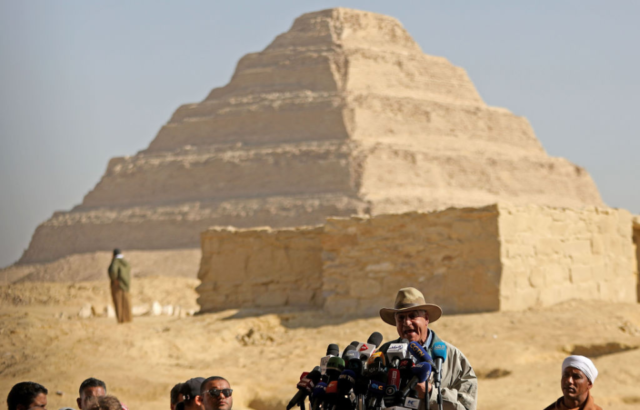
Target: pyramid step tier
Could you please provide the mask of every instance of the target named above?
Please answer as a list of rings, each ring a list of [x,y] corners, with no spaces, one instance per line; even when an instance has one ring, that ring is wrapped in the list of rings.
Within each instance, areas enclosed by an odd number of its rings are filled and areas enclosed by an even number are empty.
[[[324,222],[327,214],[343,216],[368,214],[367,204],[353,197],[327,194],[310,196],[289,196],[206,202],[188,202],[166,206],[144,206],[125,208],[101,208],[84,211],[56,212],[53,217],[38,227],[32,238],[30,245],[20,260],[20,264],[49,262],[70,254],[112,250],[116,245],[121,248],[142,250],[196,248],[200,246],[200,233],[212,226],[224,226],[249,227],[262,226],[283,227],[316,225]]]

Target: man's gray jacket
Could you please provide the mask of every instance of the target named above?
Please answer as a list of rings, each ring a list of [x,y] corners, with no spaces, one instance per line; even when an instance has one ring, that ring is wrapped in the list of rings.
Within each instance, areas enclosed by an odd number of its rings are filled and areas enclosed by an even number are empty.
[[[462,352],[454,346],[441,340],[430,328],[429,330],[432,334],[430,345],[425,347],[433,358],[433,346],[435,342],[440,341],[444,342],[447,347],[447,353],[446,360],[442,366],[442,388],[443,410],[475,410],[477,401],[477,378],[473,369],[469,362]],[[437,390],[434,385],[429,397],[429,410],[434,410],[438,409],[437,398]],[[392,343],[401,343],[401,338],[384,344],[378,349],[385,353]],[[420,409],[427,409],[425,400],[421,400]]]

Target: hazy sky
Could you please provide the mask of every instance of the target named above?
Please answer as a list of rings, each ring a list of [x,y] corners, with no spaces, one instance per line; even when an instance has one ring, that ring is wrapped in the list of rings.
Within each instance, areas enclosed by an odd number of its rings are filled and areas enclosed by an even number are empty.
[[[288,30],[296,17],[306,12],[341,6],[382,13],[398,18],[426,53],[441,56],[466,69],[487,104],[508,108],[517,115],[527,116],[548,154],[564,157],[589,170],[607,204],[640,214],[640,134],[638,122],[640,107],[640,2],[636,1],[377,1],[159,1],[44,1],[0,0],[0,267],[17,261],[38,224],[49,218],[55,210],[70,210],[99,181],[110,157],[132,155],[145,148],[179,105],[202,100],[212,88],[227,84],[241,55],[263,49],[280,33]]]

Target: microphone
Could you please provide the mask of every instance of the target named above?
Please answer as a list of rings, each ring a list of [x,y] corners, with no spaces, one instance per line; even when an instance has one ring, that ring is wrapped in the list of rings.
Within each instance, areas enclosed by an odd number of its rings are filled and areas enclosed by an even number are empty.
[[[411,390],[415,389],[415,386],[419,383],[425,382],[429,376],[431,370],[431,366],[428,362],[424,361],[425,362],[418,363],[412,368],[412,372],[414,376],[405,387],[401,390],[400,395],[401,401],[404,401],[407,396]]]
[[[297,385],[298,391],[291,400],[285,409],[289,410],[293,407],[302,403],[303,403],[306,396],[310,394],[314,389],[315,385],[320,381],[321,375],[320,367],[318,366],[313,369],[313,370],[300,380]]]
[[[332,407],[337,400],[338,396],[338,384],[337,379],[329,383],[327,387],[326,392],[324,399],[323,409],[328,409]]]
[[[384,398],[385,407],[391,407],[395,404],[396,400],[396,394],[400,387],[401,378],[400,371],[395,368],[389,368],[388,373],[387,380]]]
[[[321,358],[320,363],[321,371],[322,375],[326,375],[326,369],[327,363],[331,357],[334,357],[339,355],[339,348],[337,344],[329,344],[327,350],[326,356]]]
[[[331,357],[327,363],[326,372],[327,376],[329,376],[329,382],[336,381],[344,369],[345,365],[344,360],[339,357]]]
[[[435,358],[436,376],[435,374],[436,380],[436,385],[440,386],[441,381],[442,365],[446,360],[447,354],[447,348],[444,342],[439,341],[434,343],[432,351]]]
[[[354,386],[355,382],[356,374],[352,371],[347,369],[343,371],[339,377],[337,382],[337,386],[338,390],[341,395],[348,395]]]
[[[348,355],[352,352],[356,353],[357,354],[355,346],[348,345],[343,352],[342,355],[343,360],[345,360],[345,364],[348,359],[347,360],[347,355]]]
[[[312,409],[314,410],[318,410],[323,400],[326,393],[327,385],[326,383],[321,381],[317,384],[312,393],[311,398],[313,403],[312,405]]]
[[[375,350],[375,349],[381,345],[383,337],[379,332],[373,332],[367,341],[367,343],[359,344],[357,350],[359,351],[361,360],[366,362],[368,359]]]
[[[387,359],[391,366],[392,367],[397,369],[399,364],[400,360],[407,358],[409,354],[408,351],[408,341],[405,339],[403,339],[403,342],[398,343],[394,343],[389,346],[386,353]]]
[[[361,373],[362,366],[362,362],[360,360],[358,352],[354,349],[348,351],[343,354],[343,359],[345,362],[345,367],[349,367],[350,363],[355,362],[353,363],[358,362],[358,365]]]
[[[411,342],[408,349],[411,355],[415,357],[418,362],[424,362],[426,361],[431,363],[429,364],[433,364],[432,358],[424,348],[419,343],[415,342]]]
[[[367,375],[370,379],[382,382],[386,381],[387,376],[386,369],[386,362],[384,354],[381,352],[375,352],[369,359],[367,362],[367,369],[366,371]]]
[[[401,376],[401,384],[400,388],[403,388],[413,376],[412,370],[411,370],[414,365],[414,361],[410,358],[406,358],[401,360],[399,364],[399,369]]]
[[[381,402],[385,392],[386,386],[383,382],[372,380],[369,387],[369,404],[368,408],[371,409],[380,407]]]

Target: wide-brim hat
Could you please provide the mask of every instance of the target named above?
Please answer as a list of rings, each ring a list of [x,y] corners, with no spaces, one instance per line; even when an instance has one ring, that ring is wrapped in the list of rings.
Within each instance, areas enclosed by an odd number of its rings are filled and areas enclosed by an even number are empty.
[[[438,320],[442,314],[442,310],[440,306],[433,304],[429,304],[425,302],[424,296],[418,289],[411,287],[399,289],[395,302],[394,308],[382,308],[380,311],[380,316],[385,323],[395,326],[396,324],[395,313],[402,312],[420,310],[425,310],[428,316],[429,322],[432,323]]]

